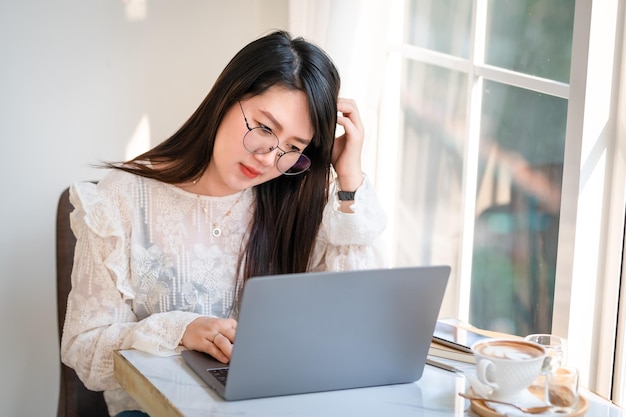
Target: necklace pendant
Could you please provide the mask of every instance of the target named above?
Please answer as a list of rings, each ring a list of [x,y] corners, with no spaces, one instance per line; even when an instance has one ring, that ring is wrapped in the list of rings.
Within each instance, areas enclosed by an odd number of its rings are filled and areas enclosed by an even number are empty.
[[[220,228],[216,225],[214,225],[214,227],[212,229],[212,235],[215,237],[217,237],[221,236],[222,232]]]

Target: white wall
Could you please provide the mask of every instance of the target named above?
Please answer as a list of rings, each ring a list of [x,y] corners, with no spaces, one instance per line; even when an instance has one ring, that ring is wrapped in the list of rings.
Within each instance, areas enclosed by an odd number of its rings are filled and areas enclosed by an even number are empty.
[[[97,179],[104,173],[88,166],[100,160],[124,160],[127,145],[138,130],[149,134],[152,144],[159,142],[179,127],[200,102],[223,66],[242,45],[274,28],[286,28],[288,21],[288,0],[178,0],[59,0],[51,1],[22,0],[0,2],[0,185],[2,192],[0,207],[0,398],[2,416],[56,416],[59,370],[55,291],[55,211],[59,193],[73,181]]]

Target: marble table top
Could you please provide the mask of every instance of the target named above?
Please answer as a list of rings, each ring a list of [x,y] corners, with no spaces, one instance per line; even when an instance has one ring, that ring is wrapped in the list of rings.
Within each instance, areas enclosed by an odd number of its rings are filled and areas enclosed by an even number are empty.
[[[468,382],[461,372],[451,372],[427,365],[421,379],[413,383],[288,396],[228,402],[222,399],[201,380],[184,362],[181,356],[160,357],[134,350],[124,350],[115,353],[115,376],[120,383],[153,417],[168,416],[202,417],[211,416],[243,416],[266,417],[295,416],[301,417],[336,416],[392,416],[396,417],[411,416],[436,417],[476,415],[469,407],[469,402],[456,394],[467,390]],[[581,391],[591,402],[587,416],[598,417],[622,417],[622,409],[588,391]]]

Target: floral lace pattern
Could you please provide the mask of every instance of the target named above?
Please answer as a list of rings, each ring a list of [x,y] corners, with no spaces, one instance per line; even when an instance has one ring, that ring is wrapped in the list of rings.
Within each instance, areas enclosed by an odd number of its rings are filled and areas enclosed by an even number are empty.
[[[232,311],[232,303],[239,253],[246,240],[254,199],[252,189],[224,197],[199,196],[171,185],[115,170],[106,175],[99,183],[76,183],[71,190],[71,201],[75,208],[70,217],[72,228],[77,238],[71,289],[69,297],[61,347],[62,361],[74,369],[89,389],[104,390],[111,415],[139,406],[119,387],[113,377],[112,350],[133,348],[160,355],[177,354],[181,349],[179,344],[187,325],[201,315],[228,317]],[[371,184],[366,178],[357,192],[351,215],[339,212],[335,186],[331,186],[331,197],[324,213],[323,223],[314,250],[310,269],[316,271],[378,268],[387,265],[378,239],[386,224],[386,218],[379,206]],[[222,234],[216,237],[212,232],[217,225]]]

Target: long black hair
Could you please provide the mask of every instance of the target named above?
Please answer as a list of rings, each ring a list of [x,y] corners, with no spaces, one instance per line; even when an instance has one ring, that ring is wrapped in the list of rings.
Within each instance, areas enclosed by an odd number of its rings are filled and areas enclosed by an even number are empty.
[[[288,32],[278,31],[253,41],[238,52],[227,65],[204,100],[193,114],[174,135],[152,149],[124,164],[108,165],[139,175],[174,184],[184,183],[199,179],[208,166],[212,157],[216,133],[221,122],[228,109],[242,99],[261,94],[271,87],[278,86],[288,89],[303,91],[307,97],[310,121],[315,135],[304,151],[312,162],[309,170],[300,175],[279,177],[255,187],[256,204],[247,242],[239,260],[241,272],[240,285],[249,277],[281,273],[303,272],[307,270],[322,218],[323,209],[327,201],[331,159],[337,118],[337,98],[340,86],[339,74],[331,59],[322,49],[300,38],[292,38]]]

